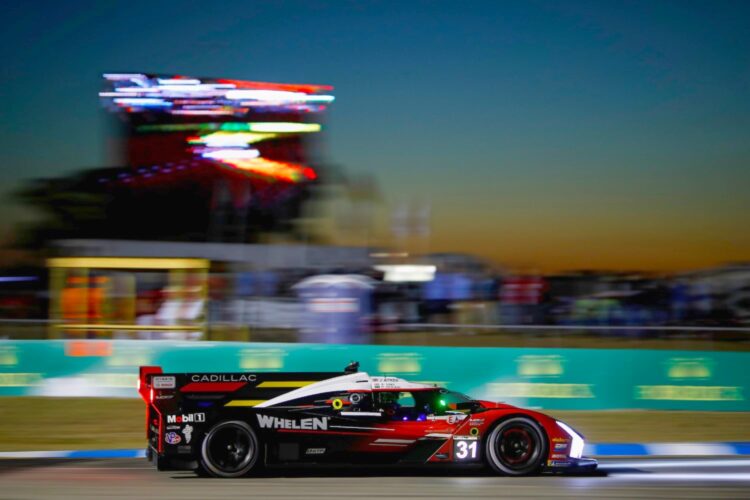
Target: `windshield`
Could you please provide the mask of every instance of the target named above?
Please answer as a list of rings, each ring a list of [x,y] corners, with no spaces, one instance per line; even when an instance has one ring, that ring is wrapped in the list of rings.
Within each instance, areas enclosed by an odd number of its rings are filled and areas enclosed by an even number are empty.
[[[439,389],[437,393],[435,405],[438,410],[449,411],[458,409],[457,406],[460,403],[470,403],[476,401],[471,398],[463,394],[445,389]]]
[[[437,389],[433,390],[397,391],[382,391],[375,393],[375,401],[376,407],[392,419],[401,420],[423,420],[429,415],[443,415],[464,412],[471,409],[470,404],[467,408],[467,403],[472,404],[474,400],[462,394],[444,389]]]

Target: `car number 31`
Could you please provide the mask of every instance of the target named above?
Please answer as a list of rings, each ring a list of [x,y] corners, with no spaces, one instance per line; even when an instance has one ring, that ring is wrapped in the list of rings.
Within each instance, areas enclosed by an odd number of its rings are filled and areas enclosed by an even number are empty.
[[[475,438],[468,439],[464,438],[454,438],[454,456],[456,460],[463,461],[476,460],[478,457],[478,440]]]

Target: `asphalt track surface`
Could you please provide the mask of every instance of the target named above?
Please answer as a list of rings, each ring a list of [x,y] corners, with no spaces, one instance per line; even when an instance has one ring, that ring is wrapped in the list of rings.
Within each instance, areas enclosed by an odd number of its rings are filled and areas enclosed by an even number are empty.
[[[200,478],[188,472],[158,472],[144,459],[81,460],[59,459],[0,459],[0,498],[24,499],[31,498],[166,498],[189,499],[228,498],[329,499],[396,498],[526,498],[547,497],[572,498],[750,498],[750,459],[693,458],[687,459],[602,459],[600,470],[593,474],[573,476],[551,475],[526,478],[497,477],[483,470],[366,468],[329,468],[279,469],[266,472],[263,476],[231,480]]]

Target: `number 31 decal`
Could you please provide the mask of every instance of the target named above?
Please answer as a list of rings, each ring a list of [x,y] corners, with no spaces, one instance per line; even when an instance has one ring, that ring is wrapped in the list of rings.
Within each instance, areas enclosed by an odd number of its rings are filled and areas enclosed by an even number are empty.
[[[460,461],[473,460],[477,459],[478,455],[478,441],[476,438],[472,439],[462,439],[454,438],[454,455],[455,459]]]

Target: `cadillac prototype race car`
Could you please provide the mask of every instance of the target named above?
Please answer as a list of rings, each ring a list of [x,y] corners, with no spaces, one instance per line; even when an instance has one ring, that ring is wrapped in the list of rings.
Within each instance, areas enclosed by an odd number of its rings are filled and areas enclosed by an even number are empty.
[[[251,474],[266,465],[301,463],[369,463],[426,464],[484,463],[498,474],[518,476],[550,471],[593,469],[597,464],[595,460],[582,457],[584,438],[566,424],[543,414],[505,404],[476,400],[431,384],[415,383],[394,377],[372,376],[358,371],[358,363],[351,363],[343,373],[163,373],[160,367],[145,366],[140,368],[139,393],[146,403],[147,456],[161,470],[194,470],[200,474],[230,478]]]

